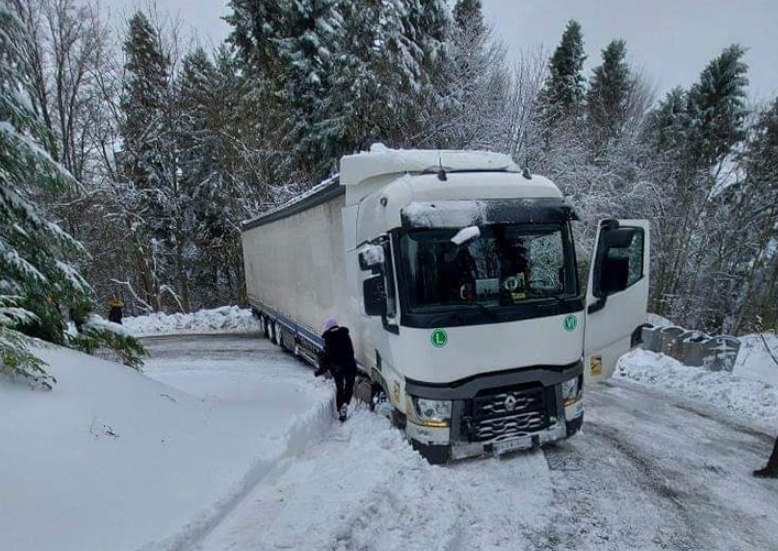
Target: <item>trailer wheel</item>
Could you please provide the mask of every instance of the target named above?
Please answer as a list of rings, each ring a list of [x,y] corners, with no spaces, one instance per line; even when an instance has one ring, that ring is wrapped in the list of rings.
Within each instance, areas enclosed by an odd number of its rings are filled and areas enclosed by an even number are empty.
[[[285,332],[283,327],[277,327],[277,343],[281,349],[288,352],[290,350],[288,344],[288,339],[289,338],[285,339]],[[287,336],[288,338],[288,333]]]
[[[262,322],[262,330],[265,337],[265,338],[269,339],[270,338],[270,334],[269,321],[267,316],[263,315],[261,316]]]

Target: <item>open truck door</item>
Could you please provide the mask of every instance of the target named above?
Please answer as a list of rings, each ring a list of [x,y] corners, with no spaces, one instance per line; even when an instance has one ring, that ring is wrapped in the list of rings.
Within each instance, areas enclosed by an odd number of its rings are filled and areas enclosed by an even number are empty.
[[[641,329],[645,321],[649,288],[649,223],[645,220],[602,220],[599,225],[596,242],[591,262],[587,290],[584,347],[584,369],[585,381],[589,383],[605,380],[611,376],[620,357],[640,343]]]

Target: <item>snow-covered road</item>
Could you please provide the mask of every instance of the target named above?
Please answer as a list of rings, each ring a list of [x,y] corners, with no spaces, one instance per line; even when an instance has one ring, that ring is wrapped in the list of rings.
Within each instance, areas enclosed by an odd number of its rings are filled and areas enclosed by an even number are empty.
[[[670,395],[620,380],[587,389],[585,429],[579,436],[546,449],[504,457],[473,460],[443,467],[432,467],[413,452],[387,420],[358,408],[347,423],[321,422],[321,431],[296,453],[282,459],[238,501],[222,512],[223,521],[193,540],[189,548],[208,551],[282,549],[437,550],[479,549],[578,550],[778,550],[778,482],[753,479],[749,472],[763,463],[772,439],[765,433],[707,405],[682,403]],[[146,372],[155,379],[176,384],[183,391],[231,401],[250,401],[253,396],[267,397],[267,384],[284,384],[286,371],[293,370],[298,384],[300,364],[263,340],[242,336],[166,336],[144,341],[153,355]],[[279,404],[276,420],[299,414],[306,404]],[[199,370],[222,370],[224,384],[214,386],[213,373],[201,378]],[[310,378],[311,386],[326,384]]]
[[[778,484],[750,477],[751,470],[762,465],[772,441],[768,436],[701,404],[683,404],[663,393],[619,381],[588,389],[585,431],[580,436],[546,450],[555,490],[555,505],[561,520],[557,526],[549,526],[546,535],[549,549],[654,549],[757,550],[778,549]]]

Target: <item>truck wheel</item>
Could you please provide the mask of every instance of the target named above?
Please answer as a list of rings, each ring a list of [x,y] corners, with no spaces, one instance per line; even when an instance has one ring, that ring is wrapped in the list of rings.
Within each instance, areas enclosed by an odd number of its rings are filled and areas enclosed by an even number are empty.
[[[285,339],[285,333],[283,327],[278,327],[277,330],[278,337],[277,338],[278,342],[277,343],[281,348],[281,349],[285,351],[289,351],[290,349],[287,343],[289,339]]]
[[[261,315],[262,323],[262,330],[265,337],[265,338],[270,339],[269,322],[267,316],[263,315],[262,317]]]
[[[441,465],[449,462],[451,458],[451,447],[447,445],[440,445],[424,444],[412,439],[411,442],[412,448],[417,451],[432,465]]]
[[[378,414],[386,417],[392,420],[394,407],[389,402],[386,393],[380,385],[374,384],[372,386],[372,394],[369,406],[370,410]]]
[[[279,324],[276,322],[274,322],[273,327],[273,342],[278,346],[283,348],[282,344],[282,340],[281,331]]]

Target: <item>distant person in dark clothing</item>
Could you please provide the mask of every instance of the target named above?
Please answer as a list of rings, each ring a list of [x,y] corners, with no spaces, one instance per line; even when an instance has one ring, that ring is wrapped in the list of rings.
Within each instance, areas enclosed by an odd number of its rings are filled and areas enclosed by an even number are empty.
[[[334,379],[336,387],[336,405],[340,422],[345,421],[347,416],[347,408],[352,398],[357,369],[353,345],[350,337],[348,328],[340,326],[335,318],[330,318],[325,321],[323,336],[324,342],[324,348],[321,355],[318,368],[314,373],[317,377],[329,371]]]
[[[770,457],[766,466],[762,469],[754,471],[753,476],[761,478],[778,478],[778,437],[777,437]]]
[[[108,302],[109,308],[108,320],[113,323],[122,324],[123,313],[122,309],[124,305],[123,301],[118,298],[114,297]]]

